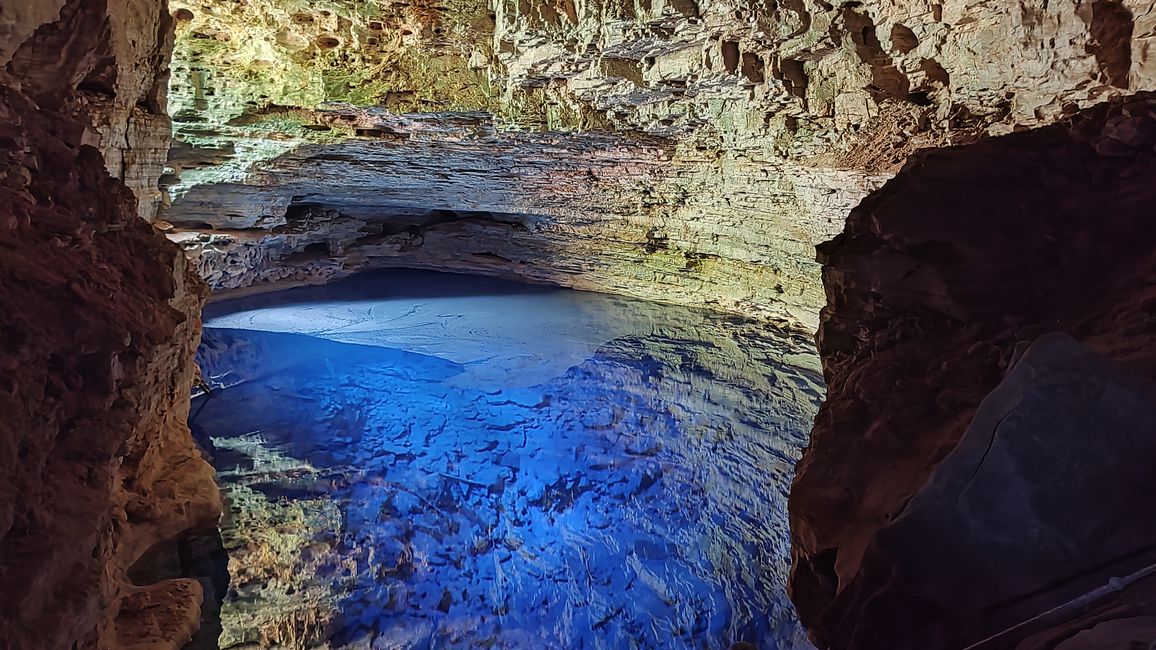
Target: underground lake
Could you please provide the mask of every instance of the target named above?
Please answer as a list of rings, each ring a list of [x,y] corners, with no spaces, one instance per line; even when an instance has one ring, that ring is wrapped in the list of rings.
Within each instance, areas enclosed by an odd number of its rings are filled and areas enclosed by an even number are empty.
[[[230,570],[220,613],[220,647],[265,646],[351,648],[809,648],[784,590],[790,562],[786,501],[792,474],[822,396],[822,380],[810,336],[719,313],[603,295],[436,272],[389,270],[356,276],[338,283],[218,302],[208,306],[198,361],[211,391],[194,399],[189,422],[216,469],[228,510],[220,528]]]

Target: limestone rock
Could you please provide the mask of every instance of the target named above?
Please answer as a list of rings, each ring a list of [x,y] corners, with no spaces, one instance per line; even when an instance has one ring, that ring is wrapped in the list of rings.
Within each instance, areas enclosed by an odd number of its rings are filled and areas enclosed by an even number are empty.
[[[109,174],[123,181],[138,197],[138,215],[151,220],[161,202],[159,181],[171,139],[171,124],[166,112],[169,55],[172,45],[172,23],[164,4],[145,0],[104,0],[96,4],[74,0],[58,3],[20,0],[4,4],[4,16],[12,16],[16,23],[7,41],[0,26],[0,60],[8,64],[0,79],[30,96],[40,108],[69,114],[88,126],[83,141],[102,150]]]
[[[264,0],[223,5],[205,0],[180,0],[174,5],[181,17],[174,113],[201,123],[224,125],[270,106],[314,107],[328,101],[384,106],[398,113],[487,109],[521,129],[566,131],[592,128],[680,135],[683,139],[720,138],[727,148],[746,148],[765,138],[780,139],[792,158],[838,149],[850,153],[861,128],[906,137],[972,127],[1002,131],[1041,124],[1145,83],[1156,70],[1144,44],[1151,38],[1152,0],[1014,0],[1009,6],[965,0],[869,0],[852,4],[790,0],[760,4],[741,0],[559,3],[547,0],[381,3],[338,0],[319,10],[308,3]]]
[[[318,10],[303,3],[262,1],[223,5],[203,0],[181,0],[173,92],[178,138],[185,143],[170,162],[168,221],[205,235],[183,237],[214,288],[268,288],[269,282],[319,282],[364,268],[399,265],[491,273],[769,316],[813,329],[822,300],[811,248],[838,231],[847,211],[916,151],[1051,124],[1097,102],[1150,87],[1156,65],[1147,53],[1154,3],[1150,0],[1017,0],[1010,5],[962,0],[724,2],[480,2],[375,4],[341,0]],[[414,217],[414,210],[454,210],[455,216]],[[462,111],[487,111],[493,122]]]
[[[669,141],[590,134],[520,134],[495,132],[486,116],[438,115],[404,119],[373,111],[345,111],[333,117],[390,136],[300,149],[268,162],[242,182],[194,186],[163,213],[178,229],[169,235],[183,243],[212,287],[221,290],[288,282],[321,282],[362,269],[393,266],[471,271],[688,304],[704,304],[811,325],[822,300],[810,251],[840,228],[838,217],[883,179],[863,172],[803,170],[797,165],[733,154],[715,160],[686,158]]]

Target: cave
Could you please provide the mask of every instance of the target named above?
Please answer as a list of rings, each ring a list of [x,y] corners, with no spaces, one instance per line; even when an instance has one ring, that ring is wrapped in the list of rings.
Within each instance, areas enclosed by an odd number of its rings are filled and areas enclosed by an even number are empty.
[[[263,0],[0,0],[0,648],[35,649],[701,648],[731,650],[1123,650],[1156,646],[1156,278],[1156,59],[1156,0],[1024,0],[1011,4],[916,0],[749,2]]]

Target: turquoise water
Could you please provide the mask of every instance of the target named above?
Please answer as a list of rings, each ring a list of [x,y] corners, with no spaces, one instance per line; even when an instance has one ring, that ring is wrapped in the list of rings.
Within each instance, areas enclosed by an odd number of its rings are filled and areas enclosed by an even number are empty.
[[[739,641],[773,649],[807,648],[783,589],[789,562],[785,494],[823,389],[807,337],[779,332],[761,324],[680,307],[454,275],[391,270],[332,285],[211,306],[199,360],[215,391],[194,401],[192,425],[211,453],[231,510],[222,528],[233,578],[222,609],[222,647],[244,643],[386,648],[726,648]]]

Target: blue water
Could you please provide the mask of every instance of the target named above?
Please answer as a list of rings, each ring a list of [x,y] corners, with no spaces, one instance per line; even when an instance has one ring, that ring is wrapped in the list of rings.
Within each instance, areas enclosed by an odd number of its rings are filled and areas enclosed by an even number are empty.
[[[755,323],[686,308],[453,275],[391,270],[340,284],[215,305],[209,309],[199,363],[216,390],[194,402],[192,424],[212,455],[231,511],[222,526],[233,582],[224,603],[222,647],[248,642],[263,645],[401,648],[727,648],[739,641],[776,649],[807,648],[783,588],[789,564],[785,493],[823,389],[807,339]]]

